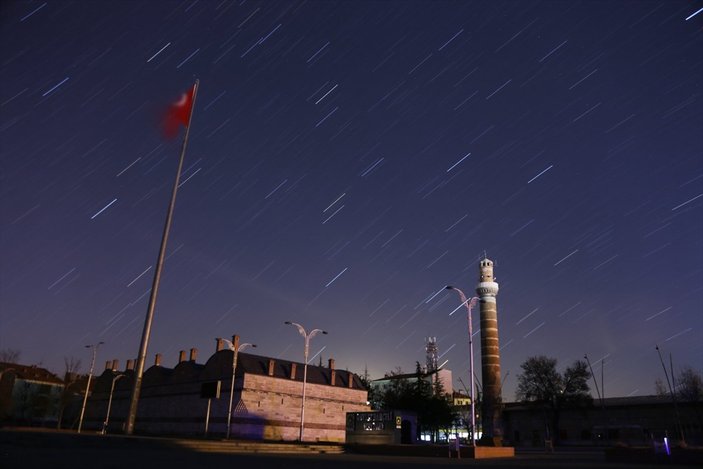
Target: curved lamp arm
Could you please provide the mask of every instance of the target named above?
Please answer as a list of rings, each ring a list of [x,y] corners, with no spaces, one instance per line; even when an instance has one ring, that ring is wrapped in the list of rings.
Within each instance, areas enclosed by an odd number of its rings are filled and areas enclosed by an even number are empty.
[[[298,330],[301,335],[305,338],[307,338],[307,333],[303,326],[297,323],[289,321],[285,321],[285,324],[292,325],[294,325]]]
[[[476,304],[479,299],[475,296],[469,299],[467,299],[463,291],[453,286],[446,286],[445,289],[452,290],[456,291],[459,295],[463,305],[465,305],[469,310],[473,308]],[[454,313],[452,312],[450,315]]]
[[[311,339],[317,335],[318,333],[327,334],[329,334],[325,331],[320,329],[314,329],[314,330],[310,332],[309,337]]]

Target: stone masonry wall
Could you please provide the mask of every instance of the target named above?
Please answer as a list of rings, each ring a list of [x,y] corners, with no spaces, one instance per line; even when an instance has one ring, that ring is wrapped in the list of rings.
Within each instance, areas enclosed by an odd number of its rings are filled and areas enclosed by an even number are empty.
[[[266,439],[297,440],[299,436],[301,409],[302,383],[273,377],[247,374],[245,378],[242,399],[247,412],[235,412],[232,432],[243,437],[255,437],[259,435]],[[345,437],[346,413],[370,410],[366,403],[367,392],[362,390],[312,384],[308,383],[306,387],[304,441],[330,441],[343,442]]]
[[[302,382],[268,376],[245,374],[244,380],[238,377],[233,401],[232,436],[240,438],[294,441],[299,438]],[[136,432],[148,434],[199,435],[204,434],[208,400],[200,397],[201,382],[183,382],[164,385],[148,385],[143,388],[135,428]],[[346,413],[370,410],[366,404],[367,394],[365,390],[307,383],[306,394],[304,440],[344,442],[345,436]],[[209,423],[209,434],[224,434],[226,430],[227,413],[229,401],[229,382],[223,382],[220,399],[212,399]],[[108,396],[107,392],[98,392],[91,397],[86,416],[86,428],[99,429],[104,419]],[[116,430],[123,423],[128,408],[129,390],[116,390],[113,399],[110,428]]]

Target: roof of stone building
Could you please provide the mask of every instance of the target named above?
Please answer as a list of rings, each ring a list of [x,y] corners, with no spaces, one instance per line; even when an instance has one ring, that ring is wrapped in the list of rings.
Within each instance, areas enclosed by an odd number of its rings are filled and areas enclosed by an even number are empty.
[[[205,364],[189,360],[183,360],[172,368],[154,364],[144,371],[144,386],[196,382],[204,382],[218,380],[231,379],[232,359],[232,350],[220,350],[210,356]],[[304,369],[303,363],[239,352],[238,357],[236,375],[240,379],[245,373],[269,377],[269,362],[273,361],[272,377],[302,382]],[[96,391],[103,392],[109,392],[112,380],[116,375],[126,373],[128,378],[117,381],[115,389],[119,390],[129,388],[133,379],[133,370],[120,371],[107,369],[101,375],[96,377]],[[359,376],[346,370],[335,369],[335,387],[359,390],[366,390]],[[322,366],[308,365],[306,383],[331,386],[332,368]],[[295,376],[291,378],[292,365],[296,365]],[[351,386],[348,385],[351,378]]]
[[[18,378],[23,380],[39,382],[49,384],[58,384],[63,385],[64,382],[59,377],[47,370],[33,365],[22,365],[14,363],[0,362],[0,372],[5,373],[9,372],[14,374]]]
[[[245,373],[249,373],[257,375],[269,375],[269,361],[273,359],[274,365],[272,377],[287,379],[291,379],[292,366],[295,362],[296,368],[294,380],[302,382],[303,378],[304,364],[278,358],[274,358],[250,354],[240,352],[238,355],[237,374],[238,377]],[[328,367],[312,365],[307,365],[307,382],[312,384],[331,385],[332,369]],[[365,389],[359,377],[355,374],[345,370],[335,369],[335,387],[349,388],[349,380],[350,376],[352,380],[352,389]],[[231,363],[231,351],[226,350],[215,353],[214,357],[220,354],[226,363]]]

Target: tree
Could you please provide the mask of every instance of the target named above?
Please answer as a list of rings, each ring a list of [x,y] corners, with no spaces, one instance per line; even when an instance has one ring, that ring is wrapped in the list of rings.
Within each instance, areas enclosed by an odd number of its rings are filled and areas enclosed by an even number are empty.
[[[529,357],[521,366],[523,373],[518,376],[518,387],[516,393],[517,400],[524,401],[551,401],[553,397],[557,395],[561,387],[561,378],[556,369],[557,360],[548,358],[544,356]]]
[[[74,388],[79,376],[78,373],[81,367],[81,360],[74,357],[64,357],[65,370],[64,375],[64,386],[59,399],[58,408],[57,428],[60,429],[62,426],[64,414],[66,409],[74,400],[78,390]]]
[[[683,402],[699,402],[703,401],[703,380],[700,373],[690,367],[685,367],[679,374],[678,378],[676,381],[676,391]]]
[[[438,375],[435,375],[434,380],[431,386],[431,396],[428,403],[424,420],[426,425],[433,435],[438,435],[440,429],[448,430],[455,422],[459,417],[453,405],[451,394],[447,393]]]
[[[450,401],[441,384],[436,382],[434,384],[429,380],[430,376],[424,372],[418,362],[416,366],[416,372],[408,377],[395,378],[404,374],[399,368],[385,376],[388,378],[392,378],[387,386],[374,394],[375,409],[392,409],[413,411],[417,414],[418,422],[418,434],[424,431],[430,432],[435,438],[440,428],[450,427],[456,417]]]
[[[17,363],[21,354],[19,350],[7,348],[0,350],[0,362],[13,363]]]
[[[471,416],[472,409],[470,403],[470,398],[468,404],[455,407],[458,412],[458,421],[457,426],[463,425],[469,435],[475,435],[481,432],[481,420],[482,398],[482,387],[480,382],[476,381],[474,384],[475,388],[474,400],[475,398],[474,407],[475,417],[473,422]],[[466,397],[470,397],[472,393],[460,377],[459,380],[461,383]],[[476,427],[472,429],[472,422],[475,423]]]
[[[591,377],[587,364],[583,361],[577,360],[571,366],[566,368],[563,378],[563,388],[562,393],[566,400],[571,402],[586,401],[590,401],[591,397],[589,391],[588,381]]]
[[[557,360],[543,356],[529,357],[521,366],[522,373],[518,375],[518,387],[516,393],[517,400],[530,403],[532,405],[542,407],[545,411],[545,424],[548,437],[558,444],[560,411],[566,405],[576,405],[590,403],[591,397],[589,393],[588,380],[591,375],[585,362],[577,360],[561,374],[556,370]],[[551,420],[551,428],[547,421]]]
[[[674,382],[676,398],[683,402],[698,402],[703,401],[703,379],[700,373],[689,366],[685,366],[679,373]],[[655,382],[655,390],[658,396],[669,396],[670,392],[662,380],[659,377]]]
[[[385,375],[386,378],[391,378],[388,385],[383,388],[378,390],[375,397],[378,409],[401,409],[412,410],[416,407],[413,403],[414,397],[413,386],[407,378],[399,378],[403,373],[401,369],[397,368],[396,370]]]
[[[362,385],[367,392],[367,402],[373,410],[378,410],[380,407],[380,397],[379,390],[371,384],[372,379],[368,371],[367,364],[365,366],[363,374],[359,375],[360,380]]]
[[[65,370],[65,374],[77,374],[80,370],[82,364],[80,359],[73,357],[64,357]]]
[[[363,374],[359,376],[361,382],[363,386],[366,390],[370,392],[372,389],[370,382],[371,384],[371,378],[369,374],[367,365],[365,365],[364,372]]]
[[[676,377],[672,375],[673,396],[668,386],[669,382],[665,385],[661,378],[657,378],[655,382],[655,390],[657,395],[669,397],[673,401],[675,408],[677,401],[681,403],[699,403],[703,401],[703,379],[700,373],[689,366],[685,366]],[[703,417],[700,412],[698,404],[692,406],[699,427],[703,427]],[[680,428],[681,434],[683,440],[683,428]]]

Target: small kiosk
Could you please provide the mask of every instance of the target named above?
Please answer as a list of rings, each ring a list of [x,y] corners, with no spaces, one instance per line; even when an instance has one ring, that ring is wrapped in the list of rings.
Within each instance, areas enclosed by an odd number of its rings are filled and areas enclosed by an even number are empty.
[[[417,418],[415,412],[392,410],[388,411],[355,412],[346,414],[346,443],[367,445],[372,444],[384,445],[407,444],[416,444],[417,426]]]

